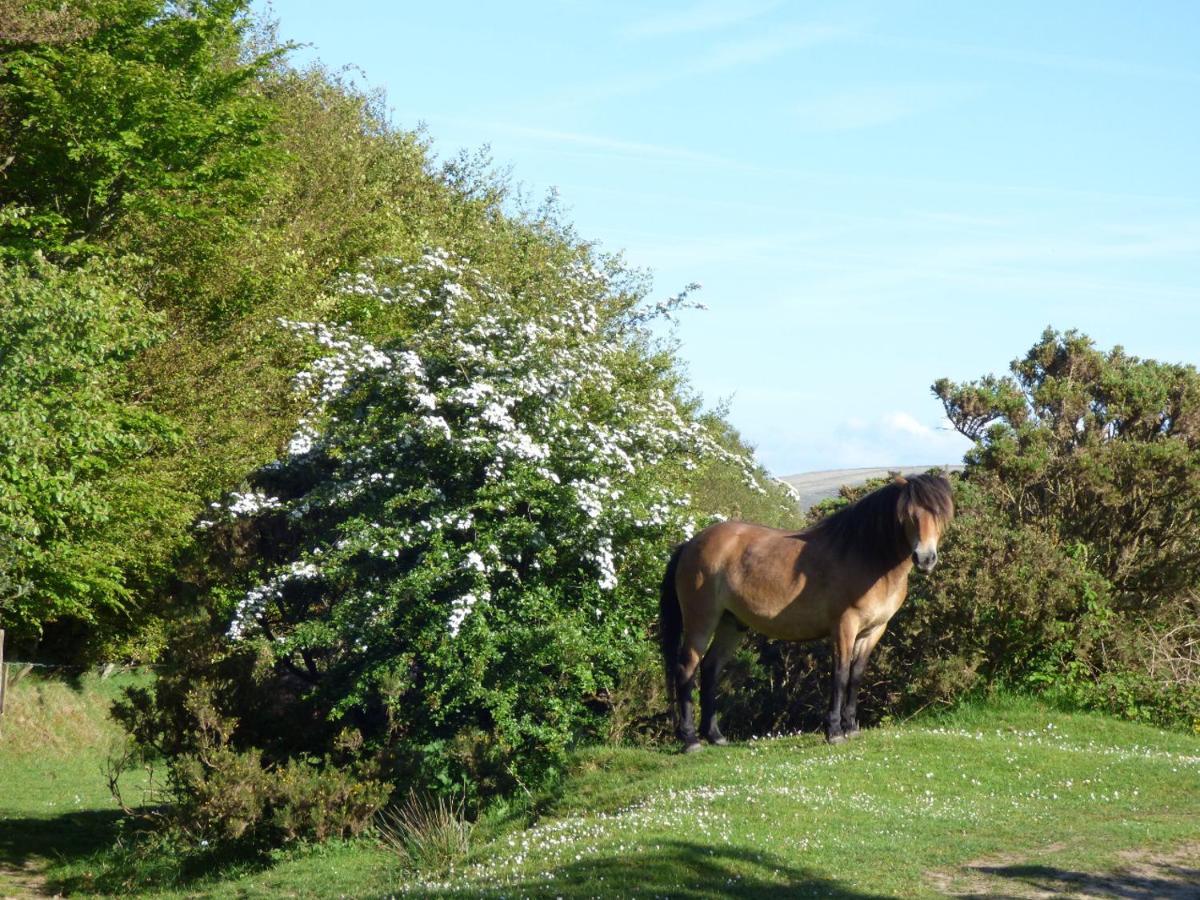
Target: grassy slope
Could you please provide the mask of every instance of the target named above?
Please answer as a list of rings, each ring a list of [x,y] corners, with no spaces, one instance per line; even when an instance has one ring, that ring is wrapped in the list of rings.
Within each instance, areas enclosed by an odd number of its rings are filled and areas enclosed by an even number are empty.
[[[1200,737],[1167,733],[1098,716],[1062,713],[1026,700],[1006,699],[934,719],[874,730],[852,744],[828,749],[815,735],[764,740],[687,757],[645,750],[595,749],[579,754],[577,771],[534,826],[525,830],[498,820],[481,825],[471,858],[453,874],[419,878],[400,872],[392,856],[365,842],[281,854],[271,867],[210,874],[180,887],[180,895],[253,896],[491,895],[502,896],[763,896],[790,893],[862,897],[930,894],[939,872],[953,874],[972,859],[1002,860],[991,887],[1005,893],[1046,872],[1097,872],[1117,867],[1123,849],[1164,849],[1200,838]],[[0,745],[5,787],[0,797],[0,813],[16,817],[0,822],[0,866],[48,859],[51,884],[84,889],[87,870],[105,863],[94,851],[115,836],[111,803],[106,804],[96,752],[102,728],[74,755],[64,740],[43,755],[12,747],[10,719]]]
[[[110,753],[121,745],[121,731],[107,716],[108,703],[125,687],[142,679],[138,675],[121,674],[105,680],[91,675],[77,680],[51,680],[30,676],[11,684],[4,717],[0,718],[0,896],[19,895],[39,885],[50,861],[66,861],[108,845],[115,839],[121,816],[108,788],[103,768]],[[125,789],[139,796],[145,780],[136,771],[123,781]]]

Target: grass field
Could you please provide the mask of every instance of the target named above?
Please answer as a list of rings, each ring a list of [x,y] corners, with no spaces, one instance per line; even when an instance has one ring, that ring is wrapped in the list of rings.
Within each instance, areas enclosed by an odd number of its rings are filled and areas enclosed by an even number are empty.
[[[813,735],[765,739],[688,756],[642,749],[596,748],[578,753],[575,772],[556,795],[537,802],[538,815],[494,815],[477,825],[469,855],[450,870],[418,873],[405,870],[395,855],[371,839],[282,852],[269,860],[210,870],[141,864],[133,869],[114,843],[128,842],[102,773],[102,759],[118,735],[102,708],[129,677],[77,683],[21,681],[0,732],[0,895],[131,893],[139,878],[144,896],[275,896],[716,897],[801,896],[880,897],[961,894],[1040,896],[1039,891],[1079,895],[1145,897],[1200,895],[1200,739],[1091,715],[1060,712],[1026,699],[1006,698],[866,733],[854,743],[830,748]]]

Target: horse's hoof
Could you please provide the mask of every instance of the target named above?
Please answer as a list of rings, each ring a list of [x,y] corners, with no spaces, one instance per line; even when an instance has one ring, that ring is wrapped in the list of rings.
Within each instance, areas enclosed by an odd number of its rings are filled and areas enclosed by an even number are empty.
[[[827,743],[830,745],[836,745],[844,743],[847,739],[846,735],[838,733],[840,734],[831,735],[827,736]]]
[[[723,736],[719,735],[717,737],[708,739],[710,744],[714,746],[727,746],[729,743],[728,739]]]
[[[698,741],[687,743],[683,746],[681,753],[688,754],[698,752],[704,749],[704,745]]]
[[[860,729],[856,728],[852,730],[845,732],[845,737],[848,739],[854,739],[859,737],[862,733]]]

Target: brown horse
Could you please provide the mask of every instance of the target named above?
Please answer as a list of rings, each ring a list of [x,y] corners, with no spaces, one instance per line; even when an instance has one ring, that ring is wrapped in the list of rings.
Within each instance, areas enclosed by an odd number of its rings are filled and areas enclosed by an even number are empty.
[[[829,637],[834,652],[826,738],[834,744],[858,733],[857,694],[869,656],[907,594],[908,576],[914,565],[926,573],[936,565],[938,540],[954,514],[949,480],[934,474],[894,480],[803,532],[789,532],[742,522],[722,522],[709,527],[678,547],[670,559],[661,588],[660,631],[669,692],[678,699],[677,730],[687,752],[701,747],[693,719],[692,697],[697,667],[701,676],[701,736],[715,744],[727,743],[718,728],[715,707],[717,681],[722,669],[749,627],[771,638],[798,641]]]

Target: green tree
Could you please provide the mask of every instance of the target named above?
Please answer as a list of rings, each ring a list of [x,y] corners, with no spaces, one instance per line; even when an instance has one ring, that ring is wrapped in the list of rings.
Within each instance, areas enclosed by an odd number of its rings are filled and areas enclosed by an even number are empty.
[[[44,264],[31,268],[13,264],[0,271],[0,531],[5,535],[0,620],[16,638],[35,639],[47,624],[66,620],[93,625],[120,612],[132,597],[126,577],[165,498],[155,485],[129,478],[125,465],[172,439],[166,422],[131,401],[122,364],[155,340],[154,321],[131,296],[118,289],[97,265],[66,272]]]
[[[242,60],[247,4],[241,0],[77,0],[70,9],[77,30],[65,38],[17,31],[0,35],[0,143],[8,162],[0,177],[0,248],[6,255],[61,254],[96,249],[130,212],[172,220],[194,227],[198,221],[216,229],[236,227],[233,214],[259,194],[270,149],[267,133],[272,108],[250,84],[261,75],[274,54]],[[45,18],[52,3],[26,3],[26,20],[36,23]]]
[[[1032,524],[1077,555],[1115,586],[1122,605],[1148,610],[1200,590],[1200,374],[1193,366],[1144,360],[1127,355],[1120,346],[1104,353],[1080,333],[1047,331],[1025,357],[1012,363],[1012,376],[958,384],[942,379],[933,386],[955,428],[977,443],[967,456],[969,478],[982,483],[1014,524]]]

